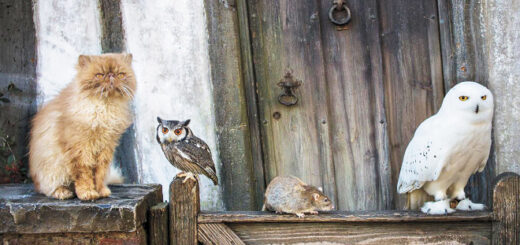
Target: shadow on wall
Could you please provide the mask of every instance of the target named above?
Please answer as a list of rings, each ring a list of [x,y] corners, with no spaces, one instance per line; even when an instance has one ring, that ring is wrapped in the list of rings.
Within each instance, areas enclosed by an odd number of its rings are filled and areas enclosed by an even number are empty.
[[[27,181],[27,161],[26,157],[30,119],[36,110],[36,46],[35,29],[33,19],[32,1],[0,1],[0,48],[0,93],[0,183],[18,183]]]

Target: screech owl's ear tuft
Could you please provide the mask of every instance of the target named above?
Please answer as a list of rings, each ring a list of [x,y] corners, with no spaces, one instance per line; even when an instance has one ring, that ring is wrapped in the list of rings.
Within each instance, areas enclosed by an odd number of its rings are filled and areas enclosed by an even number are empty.
[[[185,120],[182,124],[184,126],[188,126],[188,124],[189,124],[191,120],[189,119]]]
[[[159,117],[157,117],[157,119],[158,123],[162,124],[162,119]]]

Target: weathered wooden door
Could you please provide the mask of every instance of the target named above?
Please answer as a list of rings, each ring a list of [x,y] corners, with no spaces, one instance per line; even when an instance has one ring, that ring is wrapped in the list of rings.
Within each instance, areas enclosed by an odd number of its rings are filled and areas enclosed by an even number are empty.
[[[257,0],[247,2],[254,74],[257,88],[259,120],[266,184],[277,175],[294,175],[313,185],[322,186],[327,194],[334,200],[339,210],[370,210],[402,208],[404,197],[399,197],[395,190],[403,153],[417,125],[437,110],[444,94],[436,1],[424,0],[417,1],[403,0],[349,0],[345,2],[352,15],[350,23],[339,28],[328,19],[329,11],[333,4],[333,0],[283,0],[279,1]],[[288,106],[279,102],[279,97],[284,90],[278,85],[288,71],[295,80],[301,80],[301,86],[292,90],[298,99],[295,105]]]

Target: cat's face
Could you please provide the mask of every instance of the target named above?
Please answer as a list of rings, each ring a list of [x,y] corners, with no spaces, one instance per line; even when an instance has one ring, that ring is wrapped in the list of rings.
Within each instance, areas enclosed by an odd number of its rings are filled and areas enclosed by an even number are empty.
[[[116,97],[129,98],[133,98],[134,93],[136,86],[135,76],[131,66],[132,58],[132,54],[105,54],[101,55],[79,55],[78,64],[77,68],[79,81],[81,90],[91,96],[95,96],[101,98],[111,98]]]

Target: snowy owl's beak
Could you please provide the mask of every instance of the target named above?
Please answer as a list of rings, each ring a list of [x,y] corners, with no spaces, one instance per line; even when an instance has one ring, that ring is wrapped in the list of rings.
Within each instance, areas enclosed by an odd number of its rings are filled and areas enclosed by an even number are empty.
[[[477,104],[475,111],[476,114],[478,114],[479,110],[479,105]]]

